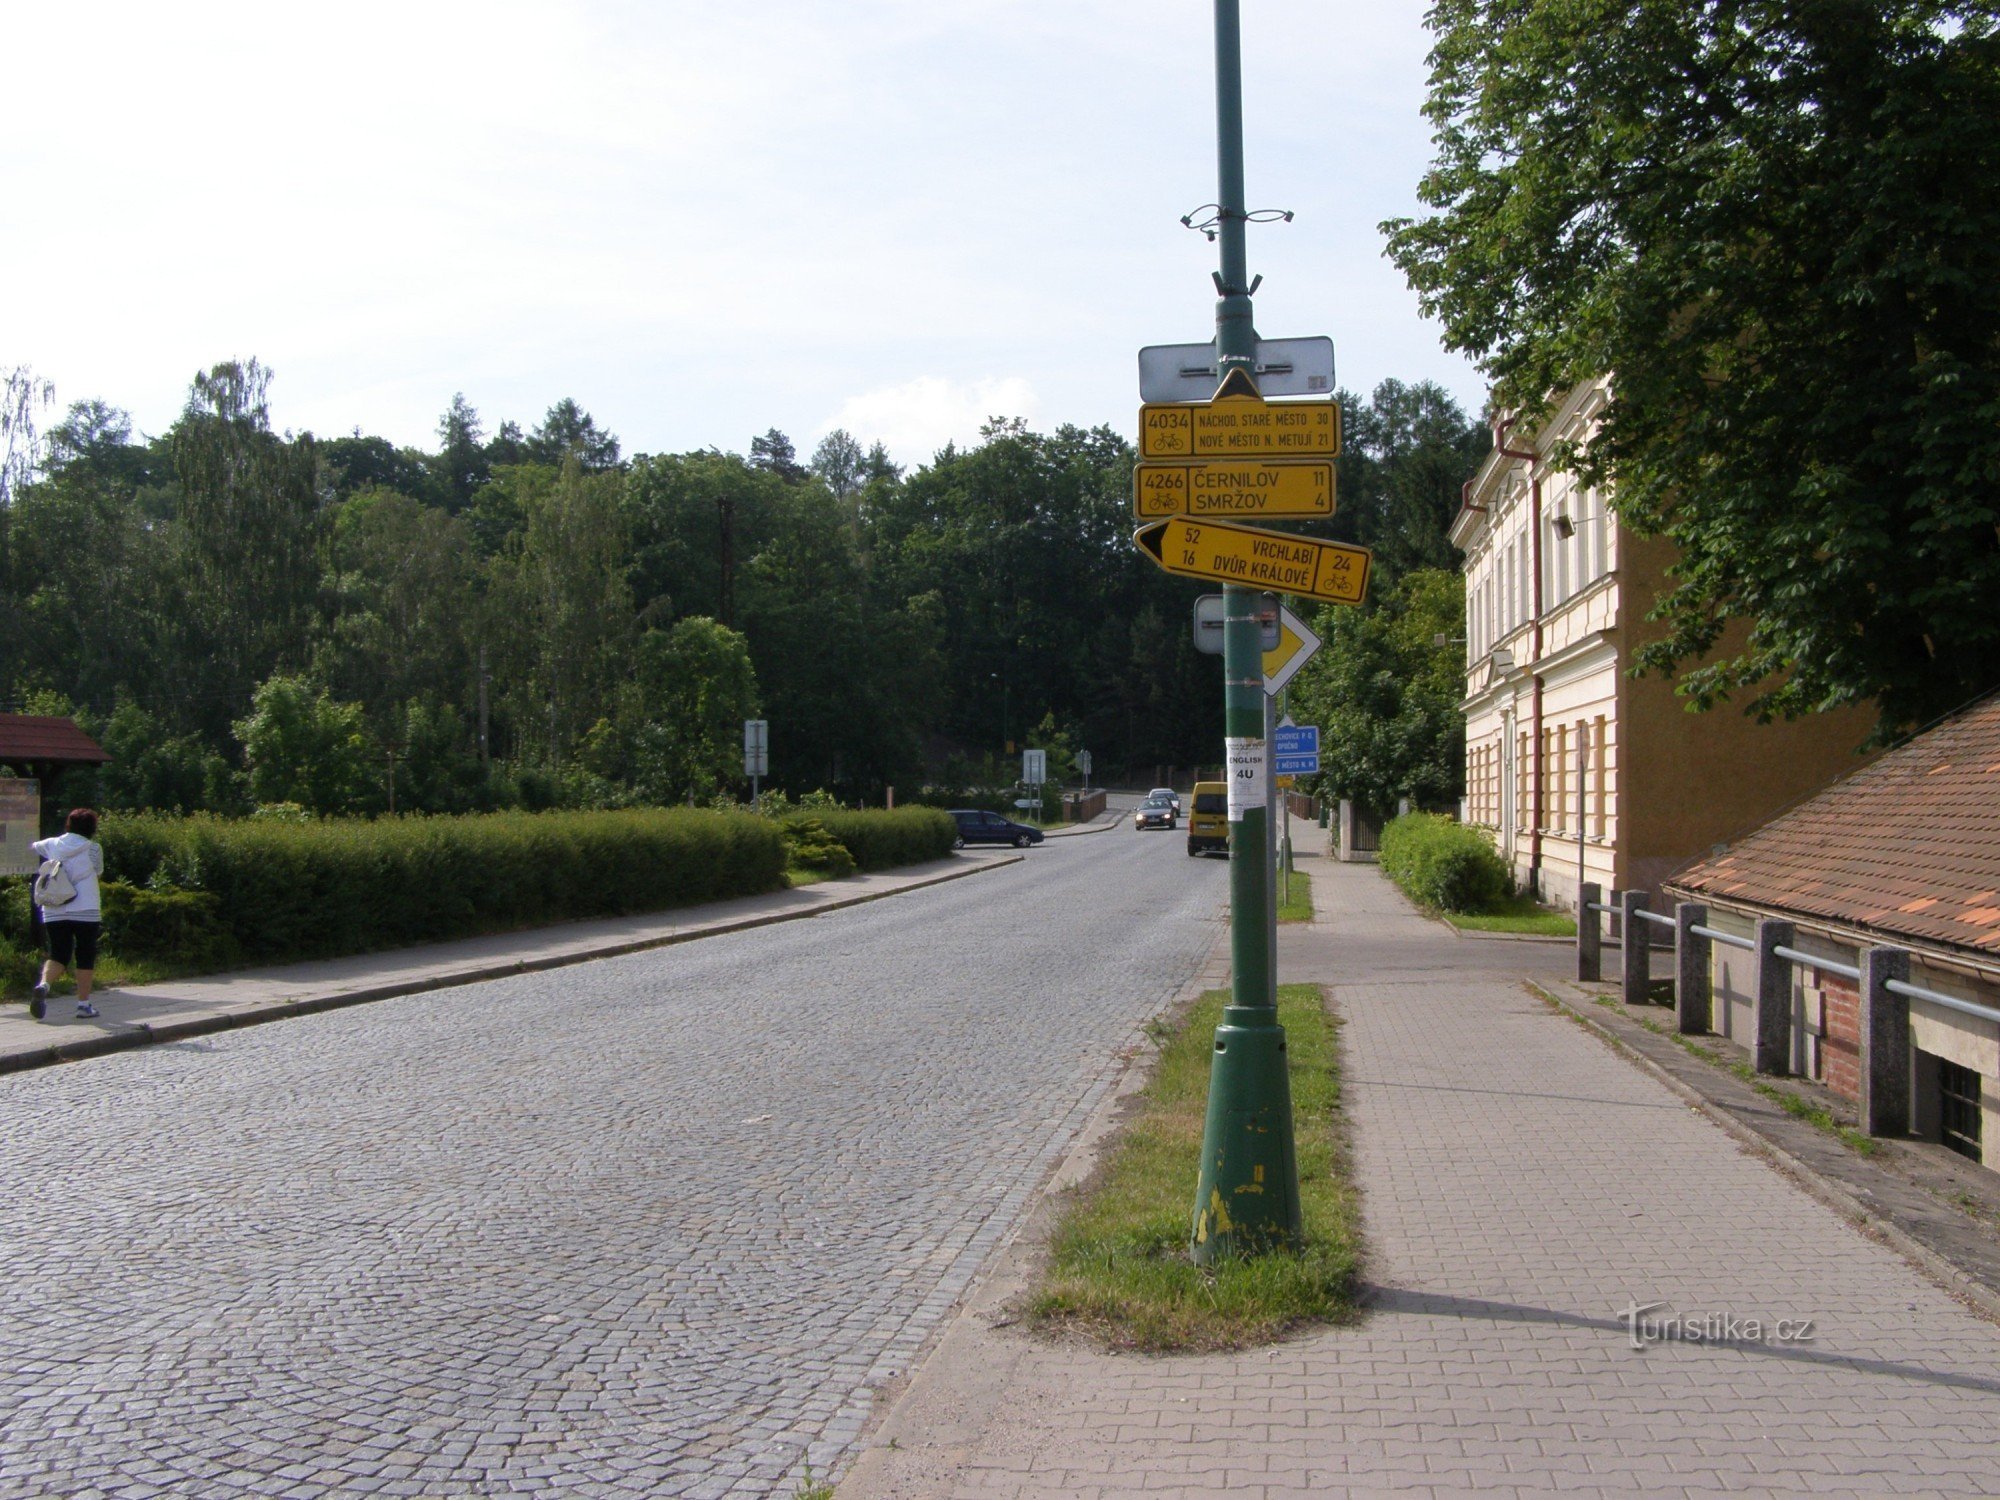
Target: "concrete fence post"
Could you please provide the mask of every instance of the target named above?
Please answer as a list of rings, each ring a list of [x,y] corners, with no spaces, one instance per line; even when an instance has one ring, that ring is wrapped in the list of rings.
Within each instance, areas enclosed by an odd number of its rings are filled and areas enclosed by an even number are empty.
[[[1628,1006],[1647,1003],[1650,981],[1650,935],[1647,922],[1636,914],[1648,910],[1648,897],[1644,891],[1629,890],[1618,893],[1622,936],[1622,999]]]
[[[1890,992],[1885,985],[1892,979],[1908,984],[1911,954],[1906,950],[1888,947],[1872,947],[1863,951],[1860,962],[1859,1001],[1860,1122],[1870,1136],[1900,1136],[1910,1133],[1910,1095],[1909,1004],[1907,998]]]
[[[1678,1032],[1684,1035],[1707,1034],[1712,1027],[1712,946],[1710,940],[1697,934],[1693,929],[1708,922],[1708,909],[1704,903],[1680,902],[1675,905],[1676,1007]]]
[[[1580,885],[1577,914],[1577,977],[1579,981],[1597,981],[1601,979],[1602,914],[1591,907],[1602,902],[1602,893],[1599,884],[1586,882]]]
[[[1794,923],[1770,918],[1759,918],[1756,922],[1753,985],[1752,1051],[1755,1071],[1760,1074],[1785,1075],[1791,1071],[1792,962],[1779,957],[1774,950],[1779,946],[1792,946],[1795,940]]]

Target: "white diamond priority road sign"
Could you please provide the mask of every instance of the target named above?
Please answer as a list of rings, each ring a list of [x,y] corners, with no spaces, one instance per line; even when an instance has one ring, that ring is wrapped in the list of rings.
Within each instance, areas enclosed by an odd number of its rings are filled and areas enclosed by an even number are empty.
[[[1277,644],[1264,652],[1262,662],[1265,692],[1276,697],[1323,644],[1315,633],[1287,608],[1281,606],[1279,612],[1278,637]]]

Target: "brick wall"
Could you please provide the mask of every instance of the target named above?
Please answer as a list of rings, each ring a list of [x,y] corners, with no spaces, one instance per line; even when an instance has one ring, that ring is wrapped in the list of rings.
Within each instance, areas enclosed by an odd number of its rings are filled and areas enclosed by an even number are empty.
[[[1830,1091],[1848,1100],[1858,1101],[1860,1093],[1859,1030],[1859,999],[1857,981],[1822,971],[1813,971],[1812,979],[1822,996],[1823,1035],[1821,1041],[1823,1080]]]

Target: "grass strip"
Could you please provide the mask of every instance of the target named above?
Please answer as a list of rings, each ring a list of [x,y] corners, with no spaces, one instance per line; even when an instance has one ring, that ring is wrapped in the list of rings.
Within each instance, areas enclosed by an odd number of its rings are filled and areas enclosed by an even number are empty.
[[[1841,1123],[1824,1104],[1762,1080],[1749,1061],[1725,1055],[1699,1037],[1686,1035],[1642,1014],[1627,1016],[1652,1033],[1676,1044],[1686,1053],[1736,1077],[1790,1115],[1838,1139],[1859,1155],[1872,1156],[1879,1150],[1879,1142],[1861,1130]],[[1595,1003],[1620,1014],[1627,1009],[1615,998],[1598,996]],[[1544,1000],[1553,1005],[1563,1004],[1539,985],[1530,985]]]
[[[1568,914],[1543,908],[1530,897],[1515,895],[1506,898],[1489,911],[1474,915],[1446,911],[1441,913],[1450,924],[1463,930],[1550,936],[1575,937],[1575,920]]]
[[[1042,1328],[1083,1333],[1110,1348],[1161,1352],[1233,1349],[1274,1341],[1299,1326],[1351,1317],[1359,1250],[1358,1205],[1348,1179],[1342,1124],[1337,1019],[1328,1012],[1317,985],[1281,985],[1278,1017],[1286,1030],[1305,1238],[1297,1253],[1266,1253],[1203,1269],[1192,1262],[1189,1246],[1215,1031],[1228,992],[1208,991],[1168,1033],[1154,1076],[1140,1095],[1117,1146],[1061,1213],[1048,1261],[1027,1302],[1027,1315]]]
[[[1303,872],[1295,869],[1289,873],[1277,913],[1277,920],[1281,922],[1310,922],[1313,914],[1310,877]]]

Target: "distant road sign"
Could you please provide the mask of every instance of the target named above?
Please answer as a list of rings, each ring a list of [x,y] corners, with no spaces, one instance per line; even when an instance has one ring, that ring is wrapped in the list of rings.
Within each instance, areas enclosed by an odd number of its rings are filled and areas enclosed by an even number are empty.
[[[1194,643],[1197,650],[1206,654],[1223,654],[1226,596],[1219,594],[1197,595],[1194,606]],[[1267,654],[1277,649],[1280,641],[1279,606],[1274,596],[1265,595],[1259,602],[1257,611],[1261,632],[1260,650]]]
[[[1316,633],[1288,609],[1281,607],[1279,611],[1278,642],[1264,651],[1262,666],[1266,694],[1275,697],[1317,651],[1322,644]],[[1297,729],[1288,722],[1279,730],[1281,734]]]
[[[1022,779],[1025,784],[1039,786],[1047,781],[1046,764],[1047,753],[1045,749],[1027,749],[1022,752],[1023,756],[1023,770]]]
[[[1234,369],[1218,389],[1213,400],[1204,404],[1146,404],[1140,413],[1140,457],[1150,459],[1338,456],[1340,449],[1340,411],[1333,400],[1273,403],[1264,399],[1248,376]]]
[[[1330,395],[1334,390],[1334,348],[1331,338],[1259,339],[1253,372],[1260,391],[1266,396]],[[1141,400],[1145,402],[1208,401],[1214,396],[1219,377],[1213,342],[1142,347],[1138,355]]]
[[[1286,775],[1316,774],[1320,769],[1318,726],[1294,726],[1275,730],[1272,743],[1274,773]]]
[[[1179,518],[1142,525],[1134,535],[1135,543],[1169,573],[1347,604],[1359,604],[1365,599],[1372,554],[1364,548],[1219,522]]]
[[[744,775],[752,778],[768,775],[768,720],[745,720],[744,725],[744,748],[745,764]]]
[[[1329,516],[1335,512],[1335,476],[1333,463],[1327,460],[1216,460],[1139,464],[1134,471],[1134,509],[1141,520],[1177,515],[1204,516]]]

